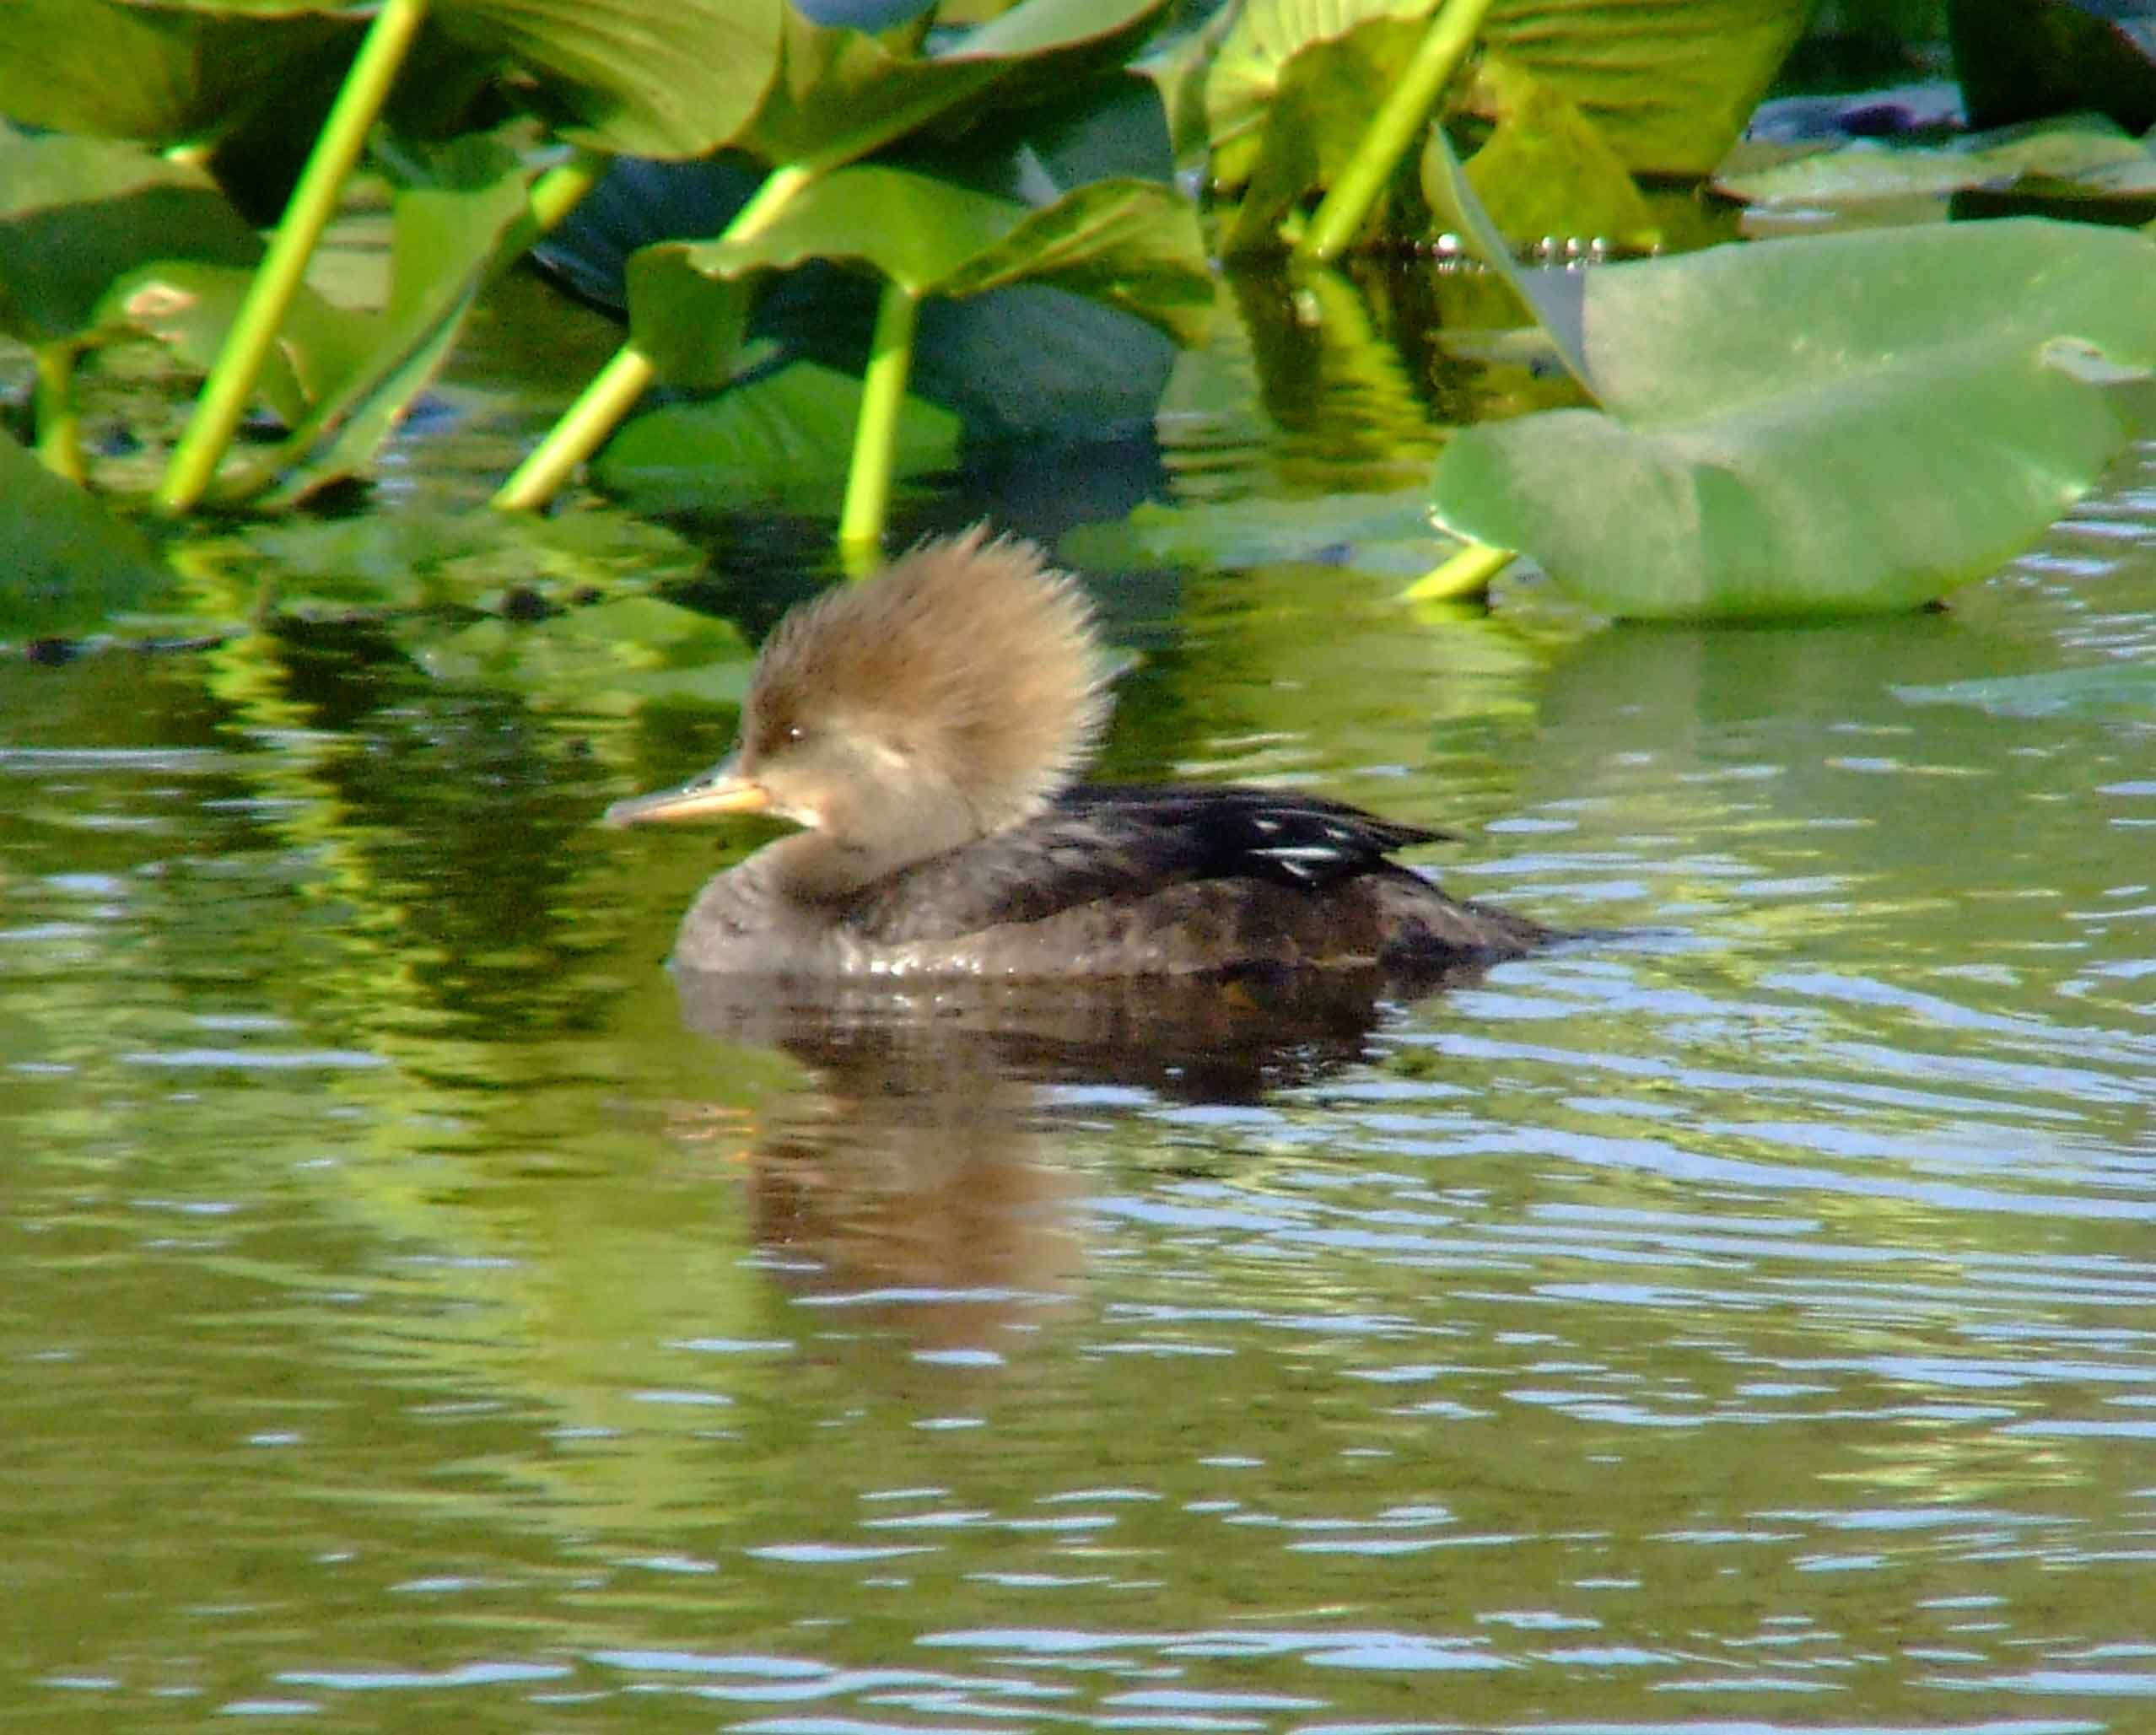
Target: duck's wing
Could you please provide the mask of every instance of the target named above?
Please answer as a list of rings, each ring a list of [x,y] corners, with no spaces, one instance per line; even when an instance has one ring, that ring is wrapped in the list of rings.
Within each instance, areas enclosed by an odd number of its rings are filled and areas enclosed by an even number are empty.
[[[1034,922],[1106,898],[1135,897],[1193,881],[1243,878],[1316,894],[1364,875],[1405,873],[1388,858],[1396,850],[1443,839],[1447,833],[1383,819],[1343,802],[1294,791],[1240,786],[1091,786],[1067,792],[1048,812],[1019,827],[908,870],[859,898],[846,919],[866,935],[887,945],[953,937],[1001,924]]]

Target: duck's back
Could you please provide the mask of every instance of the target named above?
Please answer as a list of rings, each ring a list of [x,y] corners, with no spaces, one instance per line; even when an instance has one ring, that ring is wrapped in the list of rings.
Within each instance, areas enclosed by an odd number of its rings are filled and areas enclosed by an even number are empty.
[[[1076,978],[1484,961],[1522,954],[1547,937],[1538,925],[1498,908],[1453,899],[1432,882],[1388,859],[1393,851],[1437,839],[1443,834],[1380,819],[1345,804],[1290,791],[1237,787],[1088,786],[1069,792],[1035,820],[916,865],[862,891],[836,912],[821,969],[905,973]]]

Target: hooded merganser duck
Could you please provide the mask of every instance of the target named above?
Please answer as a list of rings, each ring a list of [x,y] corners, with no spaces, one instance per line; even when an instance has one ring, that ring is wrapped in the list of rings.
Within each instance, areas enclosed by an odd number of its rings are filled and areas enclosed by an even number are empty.
[[[609,824],[731,813],[768,812],[805,827],[709,880],[683,919],[672,962],[685,971],[799,976],[1135,977],[1360,967],[1425,968],[1518,956],[1550,937],[1547,929],[1496,907],[1457,900],[1389,856],[1445,835],[1298,791],[1251,787],[1079,785],[1111,709],[1091,608],[1075,579],[1048,567],[1038,548],[975,530],[923,545],[864,584],[833,590],[790,612],[762,650],[746,700],[736,752],[681,788],[613,805]]]

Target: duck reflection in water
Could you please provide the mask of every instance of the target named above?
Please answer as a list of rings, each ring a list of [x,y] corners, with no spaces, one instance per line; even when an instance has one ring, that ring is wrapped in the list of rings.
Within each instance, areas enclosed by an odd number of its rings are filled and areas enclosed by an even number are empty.
[[[1442,835],[1299,791],[1254,787],[1081,785],[1108,716],[1106,665],[1084,592],[1028,544],[973,532],[923,546],[864,585],[836,590],[790,613],[758,659],[733,756],[682,788],[616,804],[612,824],[746,812],[772,813],[803,827],[709,881],[682,920],[672,959],[688,1022],[714,1035],[792,1053],[817,1074],[818,1112],[794,1117],[756,1160],[759,1217],[767,1237],[806,1255],[821,1287],[1032,1296],[1060,1285],[1077,1258],[1063,1222],[1071,1184],[1036,1161],[1033,1086],[1054,1081],[1136,1086],[1181,1097],[1242,1101],[1361,1059],[1383,1001],[1431,992],[1546,942],[1548,929],[1497,907],[1457,899],[1392,855]]]

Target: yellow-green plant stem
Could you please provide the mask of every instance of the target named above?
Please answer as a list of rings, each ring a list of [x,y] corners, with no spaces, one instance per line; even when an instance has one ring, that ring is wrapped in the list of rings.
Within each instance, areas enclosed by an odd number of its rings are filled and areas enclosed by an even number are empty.
[[[579,147],[567,159],[547,170],[532,185],[528,199],[528,216],[536,235],[549,233],[598,182],[611,160],[606,153]]]
[[[855,562],[880,548],[890,498],[898,420],[908,379],[920,301],[895,282],[887,281],[883,287],[865,375],[854,445],[839,527],[840,552],[852,571]]]
[[[1404,592],[1403,601],[1422,601],[1455,599],[1484,591],[1497,574],[1517,557],[1513,551],[1470,542]]]
[[[158,509],[170,515],[184,513],[201,500],[229,446],[282,322],[301,283],[309,258],[337,208],[342,189],[426,14],[428,0],[384,0],[338,94],[283,217],[154,498]]]
[[[577,466],[601,445],[654,380],[655,371],[649,359],[633,344],[625,344],[611,358],[574,402],[494,495],[491,504],[500,510],[530,510],[545,505],[568,480]]]
[[[79,410],[74,391],[75,366],[80,352],[73,342],[62,341],[39,346],[35,352],[35,372],[32,407],[37,456],[49,471],[79,486],[88,482],[87,466],[82,448]]]
[[[1401,160],[1415,146],[1431,113],[1475,40],[1490,0],[1443,0],[1408,68],[1370,123],[1352,159],[1325,196],[1294,253],[1299,260],[1320,263],[1337,258],[1353,240]]]
[[[545,505],[612,432],[655,378],[655,367],[633,341],[624,343],[492,498],[492,506],[503,510],[533,510]],[[766,226],[814,176],[798,164],[788,164],[773,171],[724,231],[728,239],[747,239]]]

